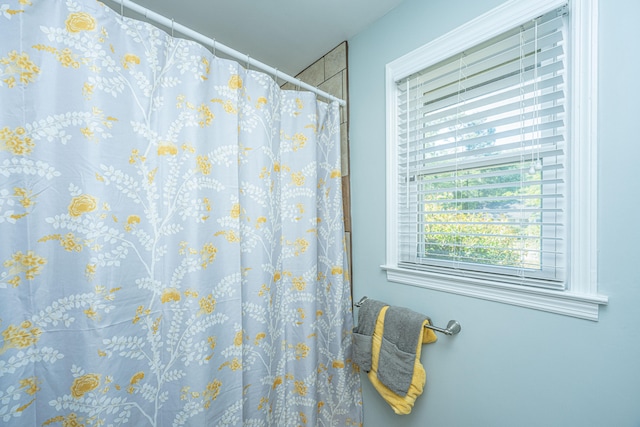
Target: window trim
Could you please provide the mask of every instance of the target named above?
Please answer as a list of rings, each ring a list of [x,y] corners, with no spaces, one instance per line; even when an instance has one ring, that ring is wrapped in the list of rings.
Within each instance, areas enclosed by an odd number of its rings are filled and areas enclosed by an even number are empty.
[[[569,120],[568,138],[571,148],[569,172],[570,184],[570,209],[568,252],[569,260],[568,272],[570,280],[565,291],[513,285],[493,281],[400,268],[398,262],[398,239],[395,231],[398,215],[396,200],[397,186],[396,160],[397,152],[396,120],[397,98],[395,82],[414,73],[538,16],[566,4],[567,0],[510,0],[496,8],[386,65],[387,161],[386,263],[381,266],[390,281],[515,305],[580,318],[597,321],[600,305],[608,304],[608,297],[597,293],[597,178],[593,172],[597,170],[597,21],[597,0],[570,0],[571,42],[569,64],[571,110]],[[579,145],[570,142],[580,141]]]

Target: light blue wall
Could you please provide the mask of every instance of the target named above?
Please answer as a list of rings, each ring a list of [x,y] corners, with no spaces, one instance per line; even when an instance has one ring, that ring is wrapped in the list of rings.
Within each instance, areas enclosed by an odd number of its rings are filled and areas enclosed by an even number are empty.
[[[462,323],[463,331],[456,337],[441,336],[438,342],[424,347],[422,360],[427,372],[427,386],[411,415],[396,416],[363,376],[365,427],[528,427],[561,427],[640,426],[640,231],[637,222],[640,212],[640,154],[639,61],[638,56],[640,0],[601,0],[599,17],[599,169],[592,172],[599,176],[598,229],[599,252],[598,271],[600,292],[609,296],[609,305],[602,309],[598,323],[388,282],[380,268],[385,256],[385,150],[384,65],[500,4],[502,0],[405,0],[399,7],[349,41],[350,129],[354,299],[364,295],[426,313],[440,324],[454,317]]]

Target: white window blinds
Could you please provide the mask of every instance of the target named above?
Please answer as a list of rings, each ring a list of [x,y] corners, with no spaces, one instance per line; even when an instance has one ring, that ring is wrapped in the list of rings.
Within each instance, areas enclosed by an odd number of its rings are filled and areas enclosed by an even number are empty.
[[[562,288],[565,278],[567,198],[566,165],[566,45],[567,23],[566,10],[562,7],[397,82],[398,128],[397,166],[398,174],[398,258],[400,266],[551,288]]]

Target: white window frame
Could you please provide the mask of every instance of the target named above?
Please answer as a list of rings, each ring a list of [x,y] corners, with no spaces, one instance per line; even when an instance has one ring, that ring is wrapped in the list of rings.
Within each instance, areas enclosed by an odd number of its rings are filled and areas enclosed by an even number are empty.
[[[389,281],[489,300],[591,320],[597,321],[600,305],[608,304],[608,298],[597,292],[597,59],[597,0],[569,0],[570,16],[569,96],[570,110],[568,133],[570,152],[569,156],[570,204],[568,254],[568,279],[565,290],[556,290],[523,286],[487,280],[402,268],[398,264],[398,237],[396,233],[398,214],[396,199],[398,186],[396,166],[397,150],[397,103],[396,82],[399,80],[563,5],[568,0],[510,0],[500,6],[386,65],[387,145],[387,172],[386,263],[380,267],[385,270]]]

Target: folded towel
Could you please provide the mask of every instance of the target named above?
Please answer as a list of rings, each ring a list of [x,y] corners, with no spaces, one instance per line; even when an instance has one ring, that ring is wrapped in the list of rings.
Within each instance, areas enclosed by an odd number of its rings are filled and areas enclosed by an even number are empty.
[[[398,335],[398,328],[401,324],[394,317],[399,313],[387,306],[380,310],[375,326],[372,338],[372,350],[371,369],[368,376],[373,386],[398,415],[410,413],[417,398],[422,394],[426,380],[426,373],[420,361],[422,344],[435,342],[437,338],[433,330],[423,328],[430,321],[423,316],[416,333],[409,333],[406,324],[404,331]],[[411,370],[411,379],[405,393],[402,394],[407,374]],[[397,363],[391,361],[394,353],[402,360]],[[404,312],[400,314],[403,319],[406,315],[416,317],[412,314]],[[402,366],[397,373],[390,372],[400,365]],[[391,330],[389,335],[386,334],[387,322]],[[407,339],[398,336],[407,333]],[[412,321],[412,330],[417,326]],[[389,339],[396,339],[395,344]],[[416,338],[411,345],[412,337]],[[408,358],[406,353],[413,354]],[[380,375],[380,370],[385,373]],[[381,377],[385,378],[384,383]],[[387,314],[390,309],[391,313]],[[413,348],[409,348],[412,344]],[[389,383],[393,388],[389,387]]]
[[[387,305],[379,301],[371,299],[366,299],[359,308],[358,315],[358,322],[357,326],[353,328],[353,360],[363,371],[368,372],[371,370],[372,352],[372,338],[380,310]]]
[[[416,344],[421,343],[424,330],[424,324],[428,317],[405,308],[391,306],[387,309],[384,319],[384,327],[379,355],[378,379],[396,394],[403,396],[407,394],[409,387],[412,382],[417,350]]]

